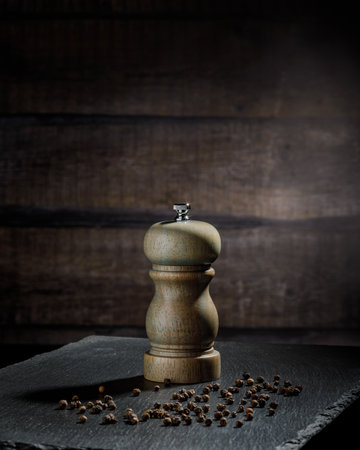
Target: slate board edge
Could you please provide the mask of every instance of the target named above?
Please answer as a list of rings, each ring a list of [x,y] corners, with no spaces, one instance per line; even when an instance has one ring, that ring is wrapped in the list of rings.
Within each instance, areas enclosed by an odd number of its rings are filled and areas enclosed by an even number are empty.
[[[276,448],[276,450],[295,450],[302,448],[313,437],[321,431],[328,425],[348,407],[360,397],[360,381],[352,390],[343,394],[338,401],[328,407],[316,417],[313,423],[297,433],[297,437],[286,441]]]

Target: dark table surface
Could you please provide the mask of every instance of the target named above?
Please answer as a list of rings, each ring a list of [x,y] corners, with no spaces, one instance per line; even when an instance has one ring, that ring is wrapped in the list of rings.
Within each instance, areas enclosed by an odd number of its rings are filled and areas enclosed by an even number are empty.
[[[233,386],[235,378],[242,377],[243,371],[249,371],[253,378],[261,375],[271,382],[275,374],[281,374],[281,382],[287,378],[294,384],[300,383],[304,388],[300,395],[287,397],[271,392],[269,402],[275,400],[280,404],[274,416],[268,416],[267,408],[256,408],[253,421],[245,421],[240,429],[234,427],[236,419],[229,417],[227,426],[221,428],[216,421],[209,428],[195,421],[189,427],[182,423],[179,427],[164,427],[161,420],[154,419],[134,425],[127,424],[123,418],[124,409],[131,407],[139,415],[157,401],[161,403],[171,401],[172,393],[181,389],[182,385],[162,386],[159,392],[154,392],[154,383],[143,380],[143,354],[149,347],[149,342],[145,339],[92,336],[50,352],[38,355],[26,361],[0,369],[1,398],[0,419],[0,448],[75,449],[185,449],[209,449],[230,448],[253,449],[298,449],[317,439],[317,445],[323,444],[327,431],[337,421],[337,417],[353,407],[360,397],[360,349],[356,347],[309,346],[270,344],[244,344],[232,342],[216,342],[216,348],[221,352],[222,366],[221,387]],[[102,425],[102,418],[106,412],[96,415],[87,412],[88,420],[85,424],[76,423],[79,415],[76,410],[59,410],[57,406],[60,399],[70,400],[75,393],[83,402],[100,398],[105,394],[112,395],[117,404],[116,415],[119,421],[112,425]],[[210,400],[211,410],[208,415],[212,417],[217,403],[222,401],[217,393],[211,393]],[[245,386],[235,396],[236,402],[228,408],[234,412],[245,392]],[[198,393],[206,383],[187,385],[187,389],[194,388]],[[133,397],[131,392],[134,387],[140,387],[142,391],[139,397]],[[99,386],[105,386],[104,394],[99,393]]]

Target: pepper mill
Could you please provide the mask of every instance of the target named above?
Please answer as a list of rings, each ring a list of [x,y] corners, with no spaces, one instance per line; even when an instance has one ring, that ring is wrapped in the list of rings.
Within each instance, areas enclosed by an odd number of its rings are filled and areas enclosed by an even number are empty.
[[[174,220],[160,222],[151,226],[146,233],[144,240],[144,253],[153,265],[149,273],[155,285],[155,293],[148,308],[146,318],[146,331],[152,348],[144,354],[144,377],[149,380],[159,382],[170,379],[172,383],[195,383],[219,379],[221,370],[220,355],[213,347],[219,326],[217,310],[209,294],[209,284],[215,273],[210,264],[218,257],[221,247],[221,238],[216,228],[206,222],[191,220],[188,215],[190,203],[177,203],[173,207],[177,214]]]

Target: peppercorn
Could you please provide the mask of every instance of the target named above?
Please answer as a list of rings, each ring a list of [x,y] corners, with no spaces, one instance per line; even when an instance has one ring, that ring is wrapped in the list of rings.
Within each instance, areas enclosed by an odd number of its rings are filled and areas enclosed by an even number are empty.
[[[218,391],[220,387],[220,384],[218,383],[214,383],[212,387],[213,391]]]
[[[235,381],[235,385],[240,388],[243,387],[244,383],[244,380],[240,379],[236,379]]]
[[[205,426],[211,426],[212,422],[213,422],[211,418],[206,418],[205,421]]]
[[[250,377],[250,373],[248,372],[243,372],[243,374],[242,374],[244,379],[248,379]]]
[[[278,391],[279,394],[285,394],[285,392],[286,388],[283,386],[281,386]]]
[[[185,415],[184,421],[186,425],[191,425],[192,423],[192,419],[189,415]]]
[[[78,401],[79,400],[79,396],[77,395],[73,395],[71,401]]]
[[[154,403],[154,408],[157,409],[161,407],[161,403],[157,402]]]
[[[165,378],[164,381],[164,385],[166,386],[170,386],[171,382],[170,378]]]
[[[134,397],[136,397],[140,395],[141,391],[139,388],[134,388],[132,392]]]
[[[226,404],[230,405],[234,403],[234,399],[233,397],[229,397],[227,398],[226,399]]]
[[[210,396],[208,394],[204,394],[202,397],[202,401],[204,402],[208,402],[210,400]]]
[[[112,396],[107,394],[107,395],[104,396],[104,401],[108,403],[108,402],[113,400],[113,397]]]
[[[102,423],[105,424],[113,424],[117,422],[117,420],[113,413],[109,413],[111,414],[106,414],[103,418]],[[136,423],[131,423],[134,424]],[[134,418],[133,419],[134,421]]]
[[[271,384],[267,382],[263,382],[265,383],[263,385],[264,389],[269,390],[272,388]]]
[[[141,417],[141,419],[144,423],[145,422],[150,419],[150,414],[148,412],[144,412]]]
[[[69,403],[69,409],[75,409],[76,407],[76,403],[77,402],[73,401]]]
[[[251,406],[254,408],[258,406],[258,401],[256,400],[252,400],[251,402]]]
[[[160,390],[160,386],[159,385],[155,385],[154,387],[154,391],[159,391]]]
[[[248,407],[247,409],[246,407],[245,413],[248,414],[252,414],[254,412],[252,408]]]
[[[172,425],[172,421],[170,417],[167,417],[163,418],[163,424],[164,426],[168,426]]]
[[[88,419],[87,416],[83,415],[82,415],[78,417],[78,423],[86,423]]]
[[[86,405],[88,409],[91,409],[94,405],[95,404],[91,401],[88,401]]]
[[[257,400],[258,398],[258,394],[254,393],[252,394],[251,395],[251,399],[253,400]]]
[[[270,408],[275,409],[279,406],[279,403],[275,401],[272,401],[269,405]]]
[[[275,409],[271,408],[269,408],[268,411],[268,415],[271,416],[275,414]]]
[[[227,425],[227,419],[225,417],[221,417],[220,420],[220,426],[223,427]]]
[[[61,409],[65,409],[68,405],[68,404],[67,400],[60,400],[58,404],[58,408]]]
[[[231,417],[234,418],[237,416],[237,412],[236,411],[232,411],[231,413]]]
[[[285,393],[284,391],[285,396],[289,396],[293,395],[294,389],[292,386],[288,386],[290,387],[285,388]]]
[[[100,414],[101,411],[102,413],[103,408],[102,410],[102,406],[98,405],[94,405],[91,410],[91,413],[94,414]]]
[[[260,383],[254,385],[254,387],[255,387],[257,392],[261,391],[263,387],[262,384],[258,384]]]
[[[204,422],[206,418],[205,414],[201,413],[197,416],[197,422],[202,423]]]
[[[221,411],[215,411],[214,416],[215,420],[218,420],[223,417],[223,415]]]
[[[248,386],[252,386],[254,383],[254,379],[252,378],[247,378],[247,384]]]
[[[173,426],[177,426],[180,425],[181,421],[179,417],[175,416],[174,415],[171,419],[171,423]]]
[[[238,393],[240,390],[240,388],[232,386],[228,388],[228,391],[233,394],[234,393]]]
[[[246,405],[247,403],[247,401],[244,397],[241,401],[241,405]]]
[[[223,416],[229,416],[230,414],[230,410],[226,409],[224,409],[223,412]]]
[[[272,393],[277,393],[278,392],[278,388],[275,386],[273,386],[271,390]]]
[[[206,386],[202,389],[203,393],[204,394],[209,394],[211,390],[208,386]]]
[[[298,395],[299,395],[301,391],[296,387],[293,389],[293,395],[297,396]]]
[[[201,413],[202,413],[202,408],[198,406],[194,408],[194,413],[197,415]]]
[[[204,413],[205,413],[209,412],[210,408],[210,405],[208,404],[206,404],[202,406],[202,409]]]
[[[80,406],[78,409],[78,413],[82,414],[86,411],[86,407],[84,406]]]
[[[258,401],[259,405],[259,407],[263,408],[264,406],[265,408],[266,402],[264,398],[260,398]]]
[[[228,392],[228,390],[226,389],[222,389],[220,392],[220,396],[224,398]]]
[[[297,384],[295,387],[295,389],[297,389],[301,392],[303,390],[303,386],[301,384]]]
[[[254,415],[252,414],[254,413],[250,413],[246,414],[246,419],[249,421],[253,420]]]
[[[113,410],[117,408],[117,407],[116,403],[112,400],[110,400],[107,405],[110,410]]]
[[[241,413],[244,412],[244,406],[243,405],[239,405],[238,410],[237,408],[237,412]]]
[[[174,400],[178,400],[179,396],[179,394],[175,392],[172,394],[172,399]]]
[[[217,406],[217,410],[219,411],[223,411],[226,407],[225,404],[221,403],[220,402]]]
[[[281,377],[279,376],[281,375],[276,374],[278,375],[275,375],[273,379],[275,380],[273,381],[279,381]]]
[[[201,402],[201,396],[199,395],[195,395],[194,398],[195,402]]]
[[[131,414],[135,413],[134,412],[132,408],[127,408],[124,414],[124,418],[127,419],[130,415]]]
[[[252,394],[252,393],[249,389],[247,392],[246,390],[245,396],[246,398],[250,398]]]
[[[283,383],[285,387],[288,387],[292,385],[291,381],[289,380],[284,380],[284,383]]]
[[[183,414],[189,415],[190,413],[190,409],[188,408],[184,408],[183,410]]]
[[[187,406],[192,412],[196,406],[196,405],[193,401],[189,401],[191,402],[188,402]]]
[[[258,376],[256,379],[257,383],[263,383],[264,381],[264,377],[262,376]]]
[[[279,381],[278,380],[274,380],[273,383],[274,386],[278,386],[279,385]]]
[[[243,421],[240,419],[238,419],[235,423],[236,428],[241,428],[243,425]]]
[[[194,395],[195,395],[195,389],[192,389],[188,390],[188,393],[191,394],[190,397]]]

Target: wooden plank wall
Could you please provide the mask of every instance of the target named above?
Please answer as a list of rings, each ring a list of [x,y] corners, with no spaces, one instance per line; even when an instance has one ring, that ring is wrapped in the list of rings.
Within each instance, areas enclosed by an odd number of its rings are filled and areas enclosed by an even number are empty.
[[[210,221],[219,228],[223,245],[211,291],[219,313],[221,329],[355,330],[359,328],[360,266],[360,82],[359,39],[347,3],[323,10],[318,2],[194,1],[83,1],[10,0],[0,3],[0,274],[1,340],[5,343],[46,343],[61,344],[93,332],[116,334],[141,332],[153,290],[142,248],[145,231],[154,222],[172,217],[172,202],[191,201],[193,218]]]

